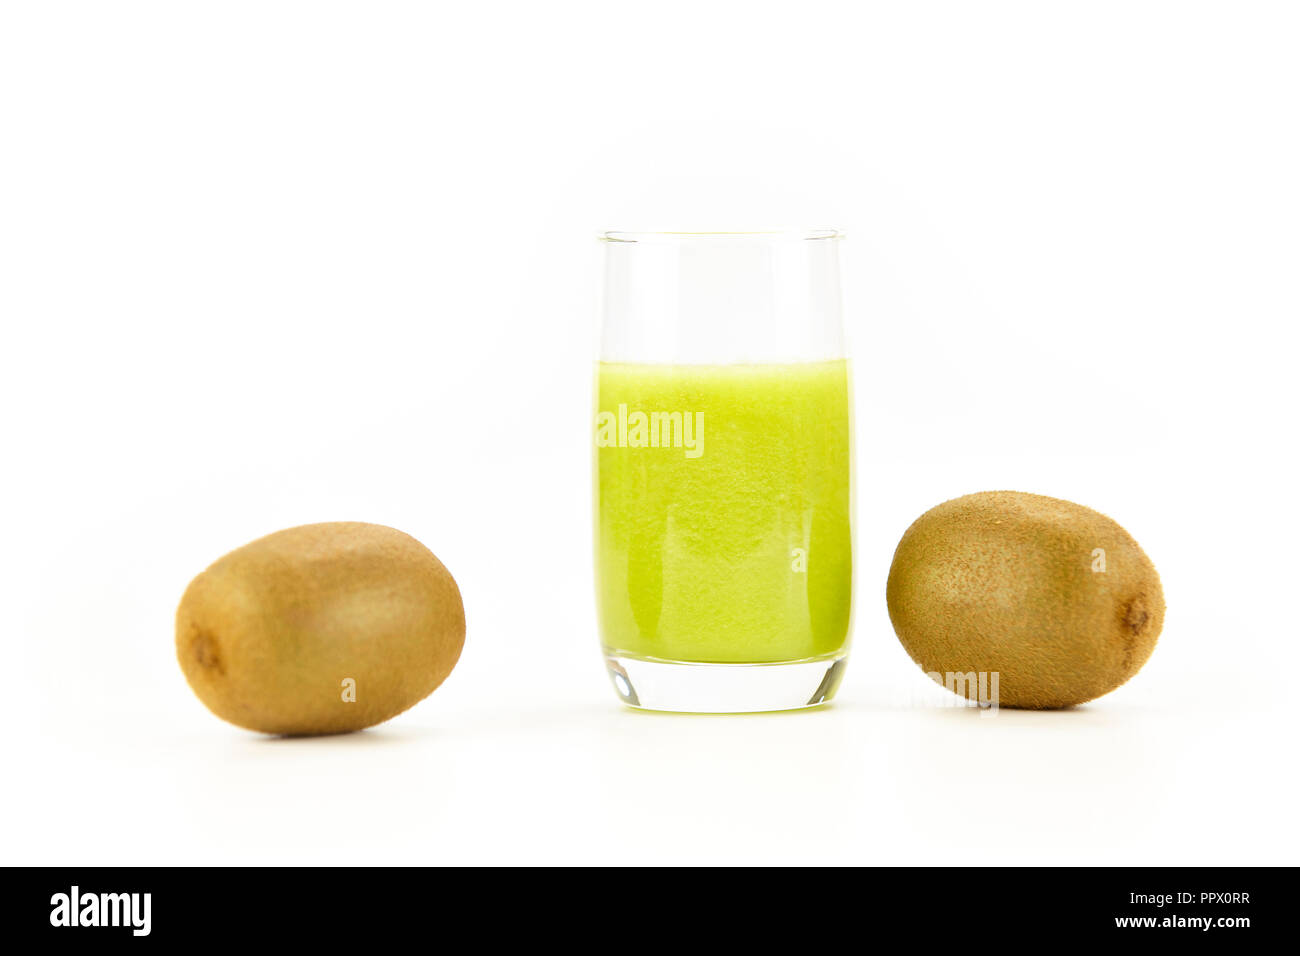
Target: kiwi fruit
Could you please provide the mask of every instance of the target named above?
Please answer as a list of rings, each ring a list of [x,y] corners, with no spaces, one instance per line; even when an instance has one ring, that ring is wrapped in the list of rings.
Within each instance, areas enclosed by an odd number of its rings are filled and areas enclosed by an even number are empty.
[[[200,700],[218,717],[245,728],[277,735],[314,735],[354,731],[389,719],[428,696],[450,674],[461,653],[466,632],[463,604],[455,581],[439,560],[417,540],[392,528],[356,521],[297,526],[260,538],[220,558],[188,584],[176,615],[176,652],[185,677]]]
[[[1165,602],[1156,569],[1134,539],[1111,518],[1073,502],[1034,494],[1004,491],[973,494],[950,500],[926,512],[906,530],[895,552],[886,587],[889,616],[902,645],[925,672],[968,698],[976,698],[977,686],[969,674],[997,674],[997,705],[1016,708],[1063,708],[1092,700],[1116,688],[1135,675],[1151,655],[1163,625]],[[947,675],[967,675],[955,682]]]

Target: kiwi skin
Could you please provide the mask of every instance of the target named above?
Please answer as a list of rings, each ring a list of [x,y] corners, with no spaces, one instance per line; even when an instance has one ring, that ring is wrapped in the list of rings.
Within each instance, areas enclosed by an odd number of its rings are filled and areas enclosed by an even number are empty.
[[[317,735],[353,731],[387,720],[428,696],[451,673],[462,651],[466,631],[463,603],[455,581],[438,559],[417,540],[393,528],[358,522],[333,522],[294,527],[260,538],[220,558],[190,583],[176,613],[175,642],[178,661],[193,691],[215,715],[240,727],[277,735]],[[343,680],[354,680],[355,701],[344,700]]]
[[[914,661],[928,674],[999,673],[998,706],[1035,709],[1070,707],[1104,695],[1133,677],[1150,657],[1163,626],[1165,603],[1157,570],[1133,538],[1117,523],[1099,512],[1065,500],[1021,492],[1000,491],[973,494],[947,501],[922,515],[905,531],[893,558],[886,589],[889,616],[900,641]],[[1097,548],[1104,550],[1105,571],[1095,571]]]

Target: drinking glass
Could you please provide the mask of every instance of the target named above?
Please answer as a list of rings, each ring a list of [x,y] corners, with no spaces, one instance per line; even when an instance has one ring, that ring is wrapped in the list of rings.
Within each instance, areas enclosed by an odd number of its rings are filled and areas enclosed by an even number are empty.
[[[842,329],[837,230],[818,229],[743,233],[604,233],[606,271],[599,359],[596,369],[594,514],[598,620],[607,668],[619,698],[634,708],[699,713],[753,712],[811,707],[830,700],[842,678],[849,646],[852,581],[852,461],[850,379]]]

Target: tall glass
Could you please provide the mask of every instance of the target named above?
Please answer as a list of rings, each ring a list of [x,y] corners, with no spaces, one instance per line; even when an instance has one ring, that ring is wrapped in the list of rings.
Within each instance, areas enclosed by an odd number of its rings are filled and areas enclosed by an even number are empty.
[[[842,335],[837,231],[824,230],[744,233],[606,233],[605,291],[595,413],[595,539],[598,617],[606,665],[622,701],[644,709],[705,713],[800,709],[829,701],[842,678],[848,652],[852,582],[852,517],[850,379]]]

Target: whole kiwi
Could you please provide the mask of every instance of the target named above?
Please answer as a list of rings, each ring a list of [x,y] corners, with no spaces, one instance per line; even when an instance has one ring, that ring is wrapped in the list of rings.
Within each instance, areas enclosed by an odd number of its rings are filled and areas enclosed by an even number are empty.
[[[260,538],[220,558],[190,583],[177,610],[175,640],[178,659],[192,690],[214,714],[241,727],[279,735],[329,734],[355,730],[389,719],[423,699],[442,683],[458,661],[465,638],[465,614],[457,585],[443,564],[417,540],[393,528],[358,522],[333,522],[294,527]]]
[[[894,555],[885,592],[891,621],[904,648],[924,671],[970,699],[977,694],[969,675],[996,674],[997,704],[1015,708],[1062,708],[1092,700],[1118,687],[1138,672],[1151,654],[1163,625],[1165,604],[1158,572],[1134,539],[1112,519],[1080,504],[1035,494],[1003,491],[973,494],[947,501],[926,512],[906,530]]]

